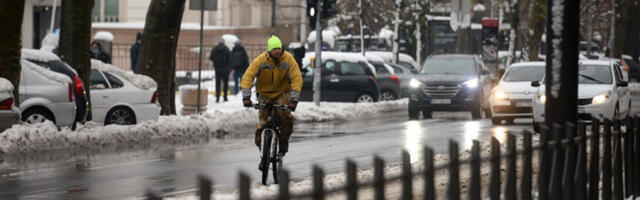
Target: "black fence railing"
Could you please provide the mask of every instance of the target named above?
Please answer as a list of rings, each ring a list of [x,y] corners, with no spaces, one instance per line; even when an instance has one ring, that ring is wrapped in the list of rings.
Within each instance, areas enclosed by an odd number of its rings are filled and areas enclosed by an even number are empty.
[[[442,199],[459,200],[463,194],[472,200],[489,199],[493,200],[504,199],[519,199],[526,200],[535,199],[548,200],[571,199],[623,199],[640,196],[640,115],[622,120],[594,120],[591,124],[580,123],[576,126],[572,124],[555,125],[551,128],[541,127],[538,144],[532,144],[532,132],[525,130],[522,134],[522,141],[517,143],[515,135],[507,132],[506,151],[502,153],[500,144],[496,137],[492,138],[488,156],[481,156],[481,147],[479,141],[473,141],[470,158],[459,159],[458,144],[453,141],[449,142],[448,162],[435,165],[433,149],[424,147],[424,158],[422,170],[412,171],[409,155],[405,150],[402,155],[402,173],[393,176],[385,177],[384,161],[377,156],[374,160],[373,180],[357,181],[355,162],[347,160],[346,171],[346,184],[334,188],[324,189],[324,171],[316,165],[313,169],[313,181],[311,190],[303,193],[291,193],[289,189],[290,177],[287,170],[279,170],[281,182],[279,186],[279,194],[269,197],[263,197],[259,199],[324,199],[329,196],[345,194],[347,199],[356,200],[365,188],[375,200],[385,199],[387,190],[390,184],[401,184],[401,191],[395,199],[423,199],[427,200]],[[243,200],[251,200],[250,189],[251,180],[248,175],[240,172],[238,199]],[[205,177],[200,177],[198,194],[202,200],[212,199],[212,180]],[[436,196],[436,172],[446,171],[447,180],[446,193]],[[461,190],[460,169],[462,165],[469,165],[469,175],[463,191]],[[483,187],[482,164],[489,164],[489,175],[486,187]],[[413,184],[416,179],[422,179],[422,189],[415,190]],[[161,199],[156,195],[148,192],[147,199]],[[537,186],[533,186],[536,177]],[[503,162],[506,170],[502,170]]]

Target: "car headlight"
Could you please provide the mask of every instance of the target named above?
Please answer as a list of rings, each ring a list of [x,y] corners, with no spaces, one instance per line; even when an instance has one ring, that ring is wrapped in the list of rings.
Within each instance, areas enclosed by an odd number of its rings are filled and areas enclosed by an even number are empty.
[[[416,88],[420,87],[424,84],[419,81],[415,79],[411,79],[409,85],[411,86],[409,87]]]
[[[547,99],[545,94],[541,94],[543,95],[539,95],[537,98],[537,99],[540,103],[545,104]]]
[[[592,104],[602,104],[608,101],[608,94],[601,94],[594,96],[592,99]]]
[[[464,85],[470,88],[476,88],[478,85],[478,79],[476,78],[469,80],[463,83],[463,85]]]
[[[501,90],[496,90],[494,93],[493,97],[497,100],[501,100],[508,99],[508,94],[505,92]]]

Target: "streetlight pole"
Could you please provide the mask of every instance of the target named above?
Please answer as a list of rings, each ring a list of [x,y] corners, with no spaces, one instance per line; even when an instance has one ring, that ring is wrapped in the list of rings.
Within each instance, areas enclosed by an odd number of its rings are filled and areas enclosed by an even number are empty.
[[[359,12],[360,34],[360,42],[361,50],[364,57],[366,55],[365,51],[366,53],[364,42],[364,34],[363,19],[363,15],[362,0],[359,0]]]
[[[396,0],[396,8],[394,26],[393,46],[393,63],[396,64],[398,63],[399,39],[399,29],[401,6],[402,0]]]
[[[313,99],[316,106],[320,106],[321,92],[321,67],[322,69],[321,54],[322,36],[321,17],[323,0],[319,0],[317,5],[317,9],[314,14],[316,15],[316,27],[315,56],[314,77],[313,88],[314,94]]]
[[[197,97],[196,108],[196,114],[200,114],[201,96],[201,79],[202,67],[203,47],[203,31],[204,11],[205,7],[204,0],[200,0],[201,9],[200,10],[200,20],[199,49],[198,73]],[[215,75],[218,76],[218,74]]]

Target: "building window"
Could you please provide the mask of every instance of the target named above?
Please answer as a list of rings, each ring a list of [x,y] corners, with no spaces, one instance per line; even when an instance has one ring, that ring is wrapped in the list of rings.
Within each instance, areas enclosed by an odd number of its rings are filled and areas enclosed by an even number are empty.
[[[95,22],[118,22],[119,20],[119,0],[94,0],[94,7],[92,17],[92,21]]]

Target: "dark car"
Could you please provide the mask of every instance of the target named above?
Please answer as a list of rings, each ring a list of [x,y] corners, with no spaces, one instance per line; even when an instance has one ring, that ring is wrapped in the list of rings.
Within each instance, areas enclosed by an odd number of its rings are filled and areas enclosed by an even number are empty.
[[[489,94],[491,88],[490,77],[490,71],[484,69],[482,62],[477,56],[471,55],[454,55],[439,55],[428,57],[420,70],[410,82],[409,100],[408,110],[410,119],[416,119],[421,110],[424,118],[431,118],[433,111],[470,111],[473,119],[478,119],[482,117],[482,112],[486,106],[485,101]]]
[[[385,101],[394,100],[402,97],[402,93],[400,87],[400,79],[395,73],[394,69],[390,66],[382,62],[372,62],[368,62],[373,65],[376,70],[376,78],[379,88],[380,88],[381,100]]]
[[[332,59],[329,53],[326,57],[324,52],[323,57],[321,92],[321,101],[338,102],[376,102],[379,98],[379,90],[375,75],[368,63],[364,60],[354,61],[347,61],[344,59]],[[313,82],[314,70],[308,63],[303,70],[307,72],[303,74],[303,84],[300,101],[313,101]]]
[[[33,60],[28,60],[37,65],[68,76],[72,80],[72,84],[74,97],[76,104],[76,112],[75,121],[71,128],[75,130],[75,123],[79,122],[84,123],[87,119],[88,113],[86,96],[83,82],[79,76],[73,71],[72,71],[70,66],[61,61],[55,60],[45,62],[41,61]]]

